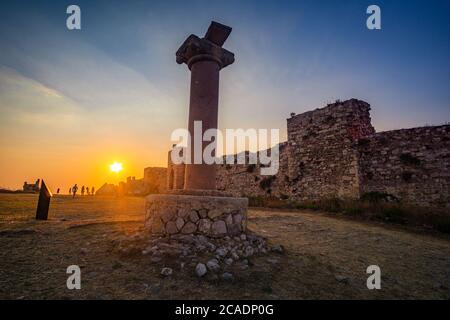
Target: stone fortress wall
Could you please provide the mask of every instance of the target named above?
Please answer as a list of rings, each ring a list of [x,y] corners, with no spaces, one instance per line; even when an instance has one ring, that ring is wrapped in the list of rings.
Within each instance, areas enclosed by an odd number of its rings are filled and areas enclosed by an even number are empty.
[[[358,148],[359,154],[359,168],[361,175],[361,193],[376,191],[391,193],[405,202],[425,207],[445,207],[450,208],[450,124],[441,126],[424,127],[383,132],[377,133],[368,139],[360,140]]]
[[[323,108],[293,116],[287,120],[288,136],[288,171],[290,195],[297,200],[316,200],[329,197],[346,198],[344,197],[355,198],[359,197],[360,187],[360,179],[358,169],[358,157],[357,140],[372,135],[375,131],[371,124],[369,112],[371,106],[364,102],[353,99],[340,103],[336,103]]]
[[[323,108],[291,116],[287,121],[288,141],[280,144],[280,170],[275,176],[260,176],[260,165],[219,165],[217,175],[217,188],[231,193],[235,196],[254,197],[272,196],[299,201],[307,201],[334,198],[359,198],[368,192],[382,192],[390,194],[408,204],[426,207],[450,208],[450,125],[406,129],[376,133],[371,123],[369,103],[356,99],[352,99],[342,102],[338,101]],[[168,186],[172,188],[182,188],[183,166],[172,166],[169,159]]]

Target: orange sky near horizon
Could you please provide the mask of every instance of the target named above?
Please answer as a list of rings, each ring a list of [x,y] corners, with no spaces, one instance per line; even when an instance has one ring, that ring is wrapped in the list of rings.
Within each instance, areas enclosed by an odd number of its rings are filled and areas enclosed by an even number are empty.
[[[162,93],[151,95],[145,89],[149,84],[142,80],[133,80],[143,87],[138,93],[115,92],[115,96],[108,99],[107,107],[93,108],[83,105],[63,93],[25,76],[15,70],[0,66],[0,107],[2,114],[0,121],[0,187],[14,190],[22,188],[24,182],[32,183],[38,179],[44,179],[54,193],[59,187],[61,193],[66,193],[73,184],[98,188],[105,183],[117,183],[125,180],[129,176],[134,176],[138,179],[143,177],[143,170],[147,167],[167,167],[167,153],[174,142],[170,140],[173,129],[186,128],[188,108],[189,74],[183,70],[186,82],[174,101]],[[226,98],[219,108],[219,128],[248,128],[252,126],[249,119],[242,118],[236,119],[228,109]],[[279,128],[281,141],[285,141],[285,120],[281,116],[268,122],[263,120],[262,128]],[[115,161],[123,163],[123,172],[112,173],[109,167]],[[129,101],[129,105],[124,106],[116,101]],[[119,83],[130,83],[121,79]],[[131,72],[131,77],[138,77]]]
[[[25,76],[14,70],[0,66],[0,107],[2,114],[0,121],[0,188],[21,189],[25,181],[30,183],[43,178],[54,193],[59,187],[62,193],[66,193],[73,184],[93,186],[97,189],[106,182],[116,184],[130,176],[142,177],[144,168],[150,166],[167,167],[167,152],[171,145],[170,138],[171,128],[157,121],[163,119],[167,123],[167,116],[163,110],[174,109],[167,106],[171,101],[164,101],[159,108],[152,108],[152,99],[139,105],[130,98],[130,105],[126,107],[117,104],[113,98],[107,108],[88,108],[60,92]],[[121,162],[125,168],[119,173],[112,173],[109,167],[114,161]],[[175,115],[171,121],[175,127],[182,126],[184,121]],[[140,100],[146,100],[144,95]]]
[[[167,156],[163,152],[143,152],[148,157],[142,157],[126,147],[118,147],[113,150],[106,148],[102,150],[100,142],[98,146],[92,145],[79,152],[68,153],[63,150],[52,150],[51,155],[46,151],[39,150],[39,147],[15,150],[11,152],[2,148],[2,154],[6,151],[7,155],[0,158],[0,187],[16,190],[22,188],[24,181],[32,183],[39,178],[44,179],[54,194],[59,187],[61,193],[67,193],[70,187],[76,183],[81,187],[83,185],[98,188],[105,183],[112,183],[116,184],[120,181],[124,181],[129,176],[143,177],[144,167],[155,166],[165,167]],[[111,171],[110,165],[116,161],[123,164],[123,171],[116,173]]]

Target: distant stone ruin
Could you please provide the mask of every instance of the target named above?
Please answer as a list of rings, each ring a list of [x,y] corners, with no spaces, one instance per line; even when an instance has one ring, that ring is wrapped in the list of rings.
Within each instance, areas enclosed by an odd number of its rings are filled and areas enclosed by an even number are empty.
[[[104,183],[95,193],[96,196],[114,196],[118,195],[118,187],[113,184]]]
[[[144,169],[144,177],[140,179],[137,179],[133,176],[127,177],[126,181],[119,183],[117,191],[119,195],[131,195],[138,196],[159,193],[163,192],[166,188],[166,173],[167,169],[158,167],[148,167]]]
[[[28,193],[38,193],[40,190],[39,186],[40,182],[40,178],[39,180],[38,178],[34,184],[30,184],[25,181],[23,187],[23,192]]]
[[[260,165],[225,165],[218,166],[216,182],[218,190],[228,191],[235,196],[256,197],[272,196],[300,201],[306,201],[335,198],[343,199],[348,198],[357,199],[370,192],[386,193],[399,199],[403,203],[425,207],[450,208],[450,125],[433,126],[382,132],[376,133],[371,123],[369,103],[355,99],[345,101],[333,103],[323,108],[291,116],[287,121],[288,140],[280,145],[280,170],[275,176],[260,176]],[[168,173],[168,189],[183,189],[184,166],[171,164],[169,156]]]

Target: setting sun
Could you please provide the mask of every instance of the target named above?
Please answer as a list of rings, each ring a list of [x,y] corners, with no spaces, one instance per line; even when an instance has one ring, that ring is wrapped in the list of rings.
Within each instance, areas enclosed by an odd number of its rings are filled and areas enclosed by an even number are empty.
[[[110,165],[110,169],[112,172],[116,172],[117,173],[123,170],[123,168],[122,163],[114,162],[114,163]]]

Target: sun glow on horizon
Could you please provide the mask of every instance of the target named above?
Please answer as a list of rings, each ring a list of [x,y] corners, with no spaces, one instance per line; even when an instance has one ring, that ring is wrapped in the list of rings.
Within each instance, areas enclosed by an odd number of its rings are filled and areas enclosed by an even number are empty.
[[[110,170],[113,172],[118,173],[123,170],[123,168],[122,163],[116,162],[114,162],[114,163],[110,165]]]

